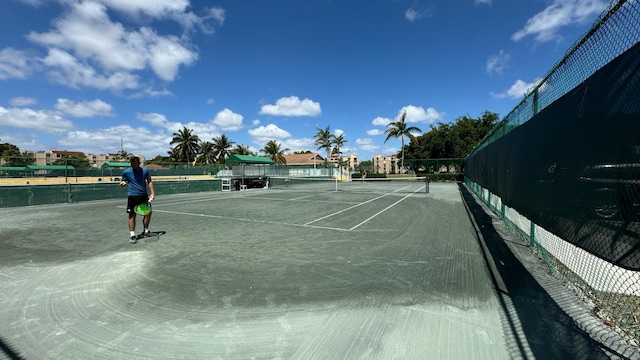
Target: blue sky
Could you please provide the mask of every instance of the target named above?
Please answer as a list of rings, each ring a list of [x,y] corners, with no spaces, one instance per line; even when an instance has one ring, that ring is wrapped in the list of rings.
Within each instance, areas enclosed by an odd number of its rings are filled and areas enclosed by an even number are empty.
[[[168,154],[172,134],[186,125],[204,142],[222,134],[256,152],[272,139],[290,151],[317,150],[313,144],[316,127],[329,129],[347,139],[343,152],[367,160],[376,155],[391,155],[400,149],[400,139],[385,140],[385,125],[406,110],[408,122],[426,132],[438,122],[449,123],[464,115],[476,117],[488,110],[503,117],[519,103],[526,89],[546,73],[587,30],[608,5],[608,1],[598,0],[225,0],[4,0],[0,1],[0,141],[17,145],[22,150],[72,150],[98,154],[119,152],[122,143],[124,150],[150,157]]]

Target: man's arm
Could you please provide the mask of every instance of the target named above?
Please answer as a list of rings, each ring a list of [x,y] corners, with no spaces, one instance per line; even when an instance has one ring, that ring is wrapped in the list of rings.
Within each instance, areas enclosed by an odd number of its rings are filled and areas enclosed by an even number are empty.
[[[147,181],[148,186],[150,191],[149,201],[153,200],[155,197],[154,185],[153,184],[152,179],[149,177]]]

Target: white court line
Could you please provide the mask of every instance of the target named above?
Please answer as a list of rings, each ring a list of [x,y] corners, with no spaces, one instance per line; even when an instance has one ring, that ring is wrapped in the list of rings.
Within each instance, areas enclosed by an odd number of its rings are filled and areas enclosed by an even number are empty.
[[[375,198],[369,200],[344,209],[336,212],[317,219],[306,223],[305,225],[308,225],[325,219],[339,214],[343,212],[347,211],[360,206],[376,200],[390,195],[392,194],[410,187],[411,186],[407,186],[400,189],[394,191],[390,193],[387,193]],[[417,190],[413,192],[415,193],[421,190]],[[413,193],[406,196],[405,197],[405,198],[413,194]],[[361,225],[362,223],[355,226],[357,227]],[[365,222],[369,220],[368,218]],[[401,200],[400,201],[404,200],[404,198]]]
[[[394,206],[403,201],[407,198],[414,194],[413,193],[405,196],[399,200],[382,210],[363,221],[355,226],[349,229],[349,231],[351,231],[355,229],[369,221]]]
[[[325,219],[336,215],[354,208],[358,207],[386,196],[390,195],[392,193],[389,193],[382,195],[364,202],[360,203],[357,204],[341,210],[328,215],[322,217],[311,221],[304,224],[305,225],[313,224],[314,223]]]
[[[202,217],[243,221],[261,223],[265,224],[280,225],[299,227],[312,228],[325,229],[337,231],[351,231],[348,229],[323,226],[290,223],[286,223],[255,219],[234,217],[215,215],[201,214],[182,212],[166,210],[154,210],[154,212],[167,213],[171,214],[191,216],[198,217]]]

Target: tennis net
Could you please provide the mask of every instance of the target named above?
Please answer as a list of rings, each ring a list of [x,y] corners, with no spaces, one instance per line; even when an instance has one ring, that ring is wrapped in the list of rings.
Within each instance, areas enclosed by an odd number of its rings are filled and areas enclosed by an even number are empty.
[[[346,180],[330,177],[268,177],[269,189],[308,191],[322,191],[320,192],[333,191],[364,192],[387,193],[424,193],[428,192],[428,177],[412,177],[380,178],[351,179]]]

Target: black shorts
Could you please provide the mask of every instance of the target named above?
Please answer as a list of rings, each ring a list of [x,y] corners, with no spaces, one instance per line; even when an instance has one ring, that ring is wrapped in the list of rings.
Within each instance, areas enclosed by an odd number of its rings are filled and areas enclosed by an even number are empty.
[[[129,196],[128,199],[126,211],[128,213],[135,213],[134,210],[135,206],[142,204],[146,204],[148,201],[148,195],[143,195],[145,196]]]

